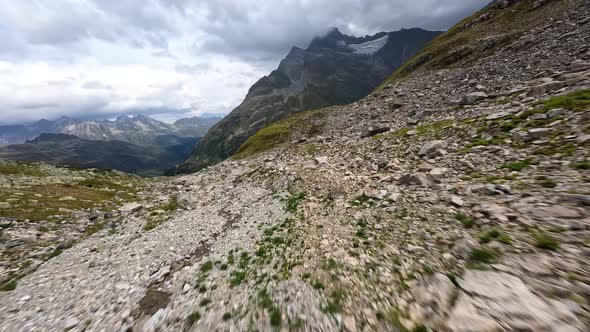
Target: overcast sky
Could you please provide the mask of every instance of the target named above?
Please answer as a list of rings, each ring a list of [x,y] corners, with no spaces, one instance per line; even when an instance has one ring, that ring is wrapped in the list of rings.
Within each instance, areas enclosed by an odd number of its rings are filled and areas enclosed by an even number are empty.
[[[87,118],[103,118],[128,113],[146,113],[167,120],[204,113],[226,113],[239,104],[253,83],[274,69],[293,45],[306,47],[313,36],[322,34],[335,25],[344,33],[362,35],[414,27],[441,30],[447,29],[461,18],[484,6],[489,0],[188,0],[1,0],[0,8],[0,123],[12,123],[36,120],[42,117],[51,119],[63,115]]]

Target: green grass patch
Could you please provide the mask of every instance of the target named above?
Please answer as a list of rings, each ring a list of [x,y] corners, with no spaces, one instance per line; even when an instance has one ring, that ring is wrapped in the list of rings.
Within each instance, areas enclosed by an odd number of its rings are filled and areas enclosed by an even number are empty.
[[[502,168],[510,170],[519,172],[530,166],[530,164],[531,164],[529,159],[527,159],[525,160],[516,162],[508,163],[502,165]]]
[[[293,195],[287,199],[286,206],[287,211],[291,213],[295,213],[296,212],[300,202],[301,201],[305,198],[305,193],[300,193],[296,195]]]
[[[207,273],[211,271],[212,270],[214,266],[213,262],[209,261],[206,261],[201,268],[201,272],[203,273]]]
[[[14,163],[0,163],[0,175],[20,175],[41,177],[42,176],[46,176],[46,173],[42,171],[39,165],[26,163]]]
[[[298,132],[304,135],[310,136],[316,136],[321,132],[325,124],[323,119],[329,111],[335,108],[323,108],[325,109],[312,110],[306,111],[291,115],[285,119],[261,129],[247,140],[238,150],[232,158],[237,159],[242,159],[271,149],[277,146],[288,142],[294,132]]]
[[[199,319],[200,321],[201,315],[198,311],[195,311],[188,316],[186,320],[187,321],[187,325],[190,326],[194,325]]]
[[[502,234],[498,229],[494,228],[493,228],[486,231],[479,236],[480,243],[485,244],[490,242],[494,239],[495,239],[499,238]]]
[[[476,267],[481,264],[492,264],[496,262],[498,258],[498,254],[491,250],[483,247],[479,247],[472,250],[470,254],[469,259],[470,267]]]
[[[340,288],[336,288],[332,293],[329,300],[327,305],[324,309],[325,312],[331,314],[335,314],[342,311],[342,301],[345,297],[345,292],[344,290]]]
[[[573,169],[580,170],[590,170],[590,162],[586,161],[582,162],[573,162],[569,164],[569,167]]]
[[[6,292],[15,290],[17,287],[17,282],[14,280],[12,280],[4,284],[0,287],[0,292]]]
[[[231,273],[230,278],[230,285],[232,288],[235,287],[239,286],[246,278],[246,272],[244,271],[235,271]]]
[[[282,319],[280,310],[277,308],[275,307],[270,310],[270,320],[271,326],[276,327],[282,326],[281,325]]]
[[[558,186],[558,183],[552,179],[545,176],[539,176],[535,178],[537,182],[538,185],[544,188],[554,188]]]
[[[547,111],[552,109],[561,108],[577,111],[584,111],[590,109],[590,90],[586,89],[566,94],[567,95],[556,96],[541,102],[538,105],[542,107],[543,110]]]

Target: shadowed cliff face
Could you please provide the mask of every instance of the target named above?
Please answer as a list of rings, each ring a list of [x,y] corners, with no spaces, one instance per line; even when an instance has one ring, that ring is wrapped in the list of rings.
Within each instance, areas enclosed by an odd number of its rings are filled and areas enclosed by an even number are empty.
[[[291,114],[306,110],[353,102],[367,95],[404,62],[440,33],[416,29],[404,30],[359,38],[345,36],[335,29],[323,37],[314,39],[306,50],[294,47],[276,70],[253,85],[243,102],[224,119],[211,129],[196,146],[192,155],[187,162],[179,166],[179,172],[191,172],[224,160],[234,154],[245,141],[261,128],[284,118]]]

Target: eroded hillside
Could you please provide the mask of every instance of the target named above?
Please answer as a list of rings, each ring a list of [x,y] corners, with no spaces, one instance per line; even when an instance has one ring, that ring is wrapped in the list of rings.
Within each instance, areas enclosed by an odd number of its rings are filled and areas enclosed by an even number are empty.
[[[587,331],[590,327],[590,270],[586,260],[590,251],[590,176],[589,172],[590,104],[590,14],[586,0],[496,1],[500,7],[491,7],[462,23],[439,38],[458,38],[479,30],[468,45],[482,45],[497,31],[477,28],[498,24],[517,33],[485,52],[473,51],[441,65],[425,62],[403,75],[398,72],[382,89],[357,103],[299,114],[262,130],[250,139],[233,159],[192,175],[157,182],[156,197],[175,195],[176,208],[168,209],[163,219],[148,227],[156,204],[147,199],[122,216],[115,235],[103,229],[20,279],[15,290],[0,295],[0,330],[13,331],[36,329],[174,331],[181,330],[424,331]]]

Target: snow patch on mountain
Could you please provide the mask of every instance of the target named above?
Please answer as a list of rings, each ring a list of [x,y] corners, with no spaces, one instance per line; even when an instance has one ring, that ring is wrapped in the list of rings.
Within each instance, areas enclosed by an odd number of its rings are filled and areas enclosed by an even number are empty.
[[[374,40],[359,44],[352,44],[348,45],[348,48],[354,51],[355,54],[366,55],[371,55],[377,52],[383,48],[387,43],[389,39],[389,35],[384,36],[384,37]]]

